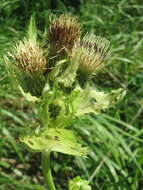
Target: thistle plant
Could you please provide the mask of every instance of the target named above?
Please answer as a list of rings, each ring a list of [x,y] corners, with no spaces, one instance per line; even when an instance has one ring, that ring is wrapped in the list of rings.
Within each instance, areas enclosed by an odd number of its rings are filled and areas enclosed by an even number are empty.
[[[107,109],[113,106],[117,101],[120,98],[122,89],[113,90],[109,93],[102,92],[95,88],[94,84],[92,82],[92,77],[95,77],[98,71],[105,66],[107,61],[110,57],[111,48],[109,41],[102,37],[87,33],[84,37],[80,37],[81,27],[76,18],[72,16],[63,14],[62,16],[52,18],[46,37],[45,42],[46,46],[37,41],[37,31],[34,19],[31,19],[27,36],[21,41],[17,42],[10,52],[4,57],[7,69],[12,80],[14,87],[21,91],[22,95],[29,101],[32,101],[37,111],[37,118],[39,122],[38,126],[36,129],[30,126],[26,127],[25,133],[20,136],[20,141],[26,144],[32,151],[41,152],[42,158],[42,166],[44,178],[48,188],[48,190],[55,190],[56,188],[53,181],[50,168],[50,152],[55,151],[76,156],[86,157],[89,150],[81,145],[75,135],[72,126],[74,119],[77,119],[91,113],[96,114],[100,114]],[[87,181],[76,177],[69,182],[68,190],[91,190],[91,188]]]

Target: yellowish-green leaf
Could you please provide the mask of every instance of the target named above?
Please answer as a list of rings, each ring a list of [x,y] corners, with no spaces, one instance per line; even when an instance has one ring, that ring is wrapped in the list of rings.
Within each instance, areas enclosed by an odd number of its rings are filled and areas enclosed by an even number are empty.
[[[32,102],[38,102],[39,100],[36,96],[32,96],[29,92],[27,93],[26,94],[20,85],[18,87],[23,96],[29,101]]]
[[[64,72],[59,78],[58,81],[64,85],[66,87],[70,87],[73,83],[75,81],[76,73],[78,69],[78,65],[79,65],[78,59],[75,59],[74,61],[69,64],[67,68]]]
[[[52,71],[49,76],[50,76],[51,79],[56,79],[54,78],[58,76],[63,65],[64,64],[65,64],[67,60],[63,59],[65,60],[58,61]]]
[[[79,156],[86,156],[87,150],[87,148],[83,148],[78,142],[77,144],[76,138],[72,131],[71,130],[63,129],[50,128],[39,134],[41,135],[26,136],[22,138],[21,137],[21,141],[25,143],[30,149],[34,151],[41,152],[45,150],[48,151],[48,150],[55,151],[67,154]]]
[[[89,184],[88,185],[88,181],[84,180],[82,180],[79,176],[77,177],[76,177],[73,179],[69,181],[69,185],[68,190],[91,190],[91,188]]]
[[[81,115],[91,113],[99,114],[103,111],[114,106],[116,102],[120,101],[119,100],[122,96],[123,89],[119,89],[111,91],[110,93],[100,92],[94,89],[88,88],[83,93],[81,102],[79,108],[77,112],[77,115]]]
[[[32,16],[30,20],[30,23],[29,24],[27,36],[29,40],[31,40],[32,43],[36,44],[37,32],[36,23],[34,17]]]

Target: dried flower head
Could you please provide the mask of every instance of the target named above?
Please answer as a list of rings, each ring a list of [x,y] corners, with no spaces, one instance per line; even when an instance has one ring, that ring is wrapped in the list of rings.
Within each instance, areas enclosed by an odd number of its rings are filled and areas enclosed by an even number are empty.
[[[65,50],[71,50],[73,46],[75,41],[79,38],[81,29],[80,25],[75,17],[68,15],[63,14],[58,17],[53,18],[53,19],[50,26],[49,31],[49,40],[53,49],[58,53],[63,52]]]
[[[94,74],[100,69],[104,66],[104,61],[109,57],[110,53],[110,42],[104,38],[97,36],[93,34],[86,34],[82,40],[78,40],[75,44],[72,50],[71,57],[72,61],[74,59],[78,59],[79,65],[79,70],[86,74],[90,75]]]
[[[22,40],[24,41],[20,41],[15,45],[14,49],[14,53],[9,53],[10,59],[11,57],[13,61],[12,62],[15,66],[21,70],[26,74],[32,77],[35,76],[40,76],[44,71],[46,67],[46,60],[44,57],[42,49],[35,43],[31,40],[27,39]]]

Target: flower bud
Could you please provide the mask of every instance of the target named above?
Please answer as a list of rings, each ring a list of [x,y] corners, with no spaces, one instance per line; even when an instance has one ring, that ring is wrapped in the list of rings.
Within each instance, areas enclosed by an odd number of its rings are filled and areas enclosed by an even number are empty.
[[[110,54],[110,45],[109,41],[104,38],[97,36],[93,34],[86,34],[82,40],[81,39],[76,42],[72,50],[71,56],[71,60],[78,60],[79,64],[79,69],[83,74],[88,75],[92,75],[96,73],[96,72],[100,69],[104,66],[105,59],[106,61]]]
[[[30,40],[24,39],[23,41],[19,41],[15,46],[14,48],[14,52],[13,53],[9,53],[9,57],[12,58],[12,62],[13,64],[27,75],[31,77],[39,76],[42,75],[46,67],[46,60],[44,57],[42,49],[37,44]]]
[[[49,40],[53,51],[54,51],[57,53],[65,52],[65,50],[67,51],[71,50],[73,46],[75,41],[79,38],[81,29],[80,25],[75,17],[68,15],[63,14],[58,17],[59,18],[55,17],[52,21],[49,30]]]

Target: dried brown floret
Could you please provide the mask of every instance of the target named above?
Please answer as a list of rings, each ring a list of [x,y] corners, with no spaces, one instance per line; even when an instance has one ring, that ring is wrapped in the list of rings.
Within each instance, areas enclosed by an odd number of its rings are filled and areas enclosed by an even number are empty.
[[[49,40],[53,50],[57,53],[61,53],[62,52],[71,50],[73,46],[75,41],[79,38],[81,29],[81,27],[76,18],[72,16],[63,14],[58,17],[59,18],[54,18],[51,23],[49,30]]]

